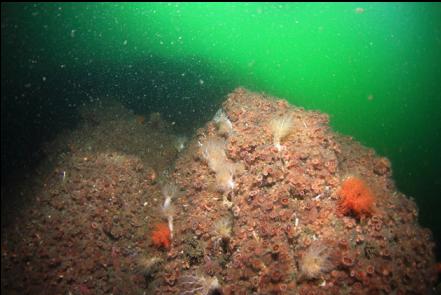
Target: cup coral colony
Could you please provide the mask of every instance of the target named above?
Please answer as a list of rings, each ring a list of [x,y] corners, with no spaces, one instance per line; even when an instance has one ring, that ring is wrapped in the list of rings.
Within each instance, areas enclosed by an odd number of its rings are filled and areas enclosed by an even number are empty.
[[[435,260],[432,233],[418,224],[418,210],[413,200],[398,191],[393,182],[390,162],[352,139],[333,132],[329,127],[327,115],[293,106],[282,100],[239,88],[230,94],[211,120],[195,132],[191,138],[179,140],[167,131],[171,128],[158,113],[152,114],[149,120],[140,120],[121,106],[111,104],[109,113],[105,111],[99,124],[87,122],[67,140],[73,146],[70,152],[62,148],[63,155],[36,197],[35,204],[27,209],[18,223],[8,229],[2,237],[2,290],[9,294],[378,294],[429,294],[441,269]],[[106,146],[105,150],[95,153],[84,142],[100,143],[91,146]],[[113,153],[103,142],[107,133],[114,147]]]
[[[231,93],[213,120],[200,129],[178,159],[170,177],[182,190],[181,196],[173,200],[175,208],[175,229],[170,248],[162,247],[167,253],[167,260],[150,284],[158,294],[193,294],[217,292],[227,294],[425,294],[435,283],[437,275],[431,233],[417,224],[417,207],[413,201],[397,191],[391,178],[391,166],[387,159],[377,156],[373,150],[366,148],[349,138],[335,133],[328,127],[328,115],[295,107],[282,100],[238,89]]]

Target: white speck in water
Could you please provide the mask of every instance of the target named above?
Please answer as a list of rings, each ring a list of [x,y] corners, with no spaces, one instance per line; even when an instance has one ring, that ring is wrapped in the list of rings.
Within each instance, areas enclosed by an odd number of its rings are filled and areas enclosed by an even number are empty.
[[[361,7],[357,7],[355,10],[356,13],[359,14],[363,14],[365,11],[365,9]]]

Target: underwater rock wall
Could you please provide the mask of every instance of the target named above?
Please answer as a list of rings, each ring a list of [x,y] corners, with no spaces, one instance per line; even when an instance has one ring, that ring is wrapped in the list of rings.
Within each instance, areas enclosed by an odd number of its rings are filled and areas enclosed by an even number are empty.
[[[413,201],[397,191],[391,178],[391,165],[387,159],[377,156],[374,151],[330,130],[327,115],[291,106],[285,101],[250,92],[239,88],[229,95],[215,119],[200,130],[177,161],[172,178],[183,191],[182,195],[175,199],[174,236],[164,267],[151,283],[157,294],[183,294],[208,293],[216,290],[225,294],[350,294],[426,294],[436,280],[435,262],[431,232],[420,227],[417,222],[418,209]]]
[[[77,129],[63,133],[45,147],[47,157],[33,177],[34,183],[22,183],[22,187],[32,187],[30,196],[20,196],[22,205],[13,216],[13,220],[2,226],[1,290],[7,294],[142,294],[145,287],[143,272],[149,263],[157,264],[161,259],[151,260],[150,232],[149,225],[161,221],[159,209],[162,199],[160,181],[166,168],[170,166],[177,155],[176,139],[170,132],[169,124],[161,119],[160,114],[154,113],[148,118],[137,116],[116,102],[86,104],[81,111],[82,122]]]
[[[327,115],[294,107],[281,100],[237,88],[228,98],[212,120],[197,132],[189,143],[171,133],[171,126],[156,112],[148,118],[136,116],[117,103],[85,106],[81,113],[83,121],[77,129],[61,135],[45,148],[46,160],[35,174],[33,184],[22,183],[33,192],[23,202],[12,222],[2,225],[1,291],[10,294],[204,294],[212,293],[233,294],[426,294],[437,278],[431,233],[417,224],[418,209],[413,201],[397,191],[391,178],[391,166],[388,160],[352,140],[330,131]]]

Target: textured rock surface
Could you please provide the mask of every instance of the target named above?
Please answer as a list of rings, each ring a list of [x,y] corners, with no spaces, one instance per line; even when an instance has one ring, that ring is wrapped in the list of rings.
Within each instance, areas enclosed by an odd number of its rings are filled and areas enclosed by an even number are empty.
[[[363,147],[349,138],[338,135],[329,129],[327,115],[290,106],[285,101],[238,89],[227,97],[223,110],[233,125],[229,133],[219,133],[219,124],[211,122],[198,132],[186,151],[177,161],[173,178],[185,193],[175,203],[177,209],[175,239],[163,272],[158,278],[162,282],[158,293],[178,291],[180,277],[189,273],[216,277],[224,294],[279,293],[304,294],[380,294],[425,294],[436,280],[435,265],[430,231],[419,226],[417,222],[417,209],[414,202],[396,190],[392,180],[389,160],[376,155],[374,151]],[[227,191],[216,189],[216,173],[209,168],[200,150],[206,141],[219,137],[225,138],[227,161],[236,165],[233,188]],[[373,213],[359,216],[348,211],[343,215],[339,209],[341,201],[338,193],[343,180],[350,176],[361,178],[375,197]],[[274,145],[270,123],[274,118],[290,114],[293,119],[293,130],[282,140],[280,152]],[[184,243],[190,234],[203,250],[204,259],[190,260]],[[220,238],[215,229],[216,222],[222,218],[231,220],[232,228],[229,238]]]
[[[137,117],[115,104],[102,113],[90,108],[83,113],[84,125],[75,131],[61,137],[47,149],[48,155],[57,155],[40,175],[41,182],[35,188],[28,203],[8,226],[2,227],[2,290],[10,294],[198,294],[208,293],[215,290],[228,294],[425,294],[436,281],[435,261],[430,231],[419,226],[417,222],[418,211],[414,202],[395,189],[389,161],[347,137],[339,135],[329,129],[327,115],[294,107],[281,100],[237,88],[228,98],[214,120],[198,131],[185,149],[178,156],[175,137],[166,134],[168,126],[157,113],[148,118]],[[172,226],[170,247],[160,247],[151,241],[158,224]],[[346,183],[362,183],[361,189],[344,187],[345,195],[350,195],[350,201],[342,201],[342,184],[350,177],[361,180]],[[278,139],[274,140],[275,123],[289,120],[290,131],[279,132]],[[175,183],[179,188],[179,192],[163,188]],[[373,194],[359,199],[357,194]]]

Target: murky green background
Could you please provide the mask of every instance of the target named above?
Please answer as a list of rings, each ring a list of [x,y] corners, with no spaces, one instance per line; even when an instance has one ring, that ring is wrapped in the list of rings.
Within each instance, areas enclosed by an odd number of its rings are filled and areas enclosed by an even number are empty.
[[[41,144],[67,128],[73,128],[78,120],[77,106],[88,100],[118,98],[140,115],[157,110],[176,122],[177,131],[190,133],[212,116],[225,94],[240,86],[286,98],[293,104],[329,113],[335,130],[354,137],[392,160],[395,179],[401,191],[416,198],[421,210],[421,222],[435,231],[438,241],[441,237],[441,167],[441,5],[437,3],[358,3],[322,4],[318,3],[270,4],[155,4],[1,4],[1,68],[2,74],[1,107],[2,186],[11,175],[21,174],[39,161]]]

